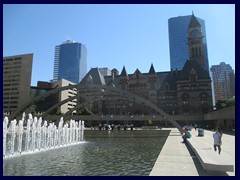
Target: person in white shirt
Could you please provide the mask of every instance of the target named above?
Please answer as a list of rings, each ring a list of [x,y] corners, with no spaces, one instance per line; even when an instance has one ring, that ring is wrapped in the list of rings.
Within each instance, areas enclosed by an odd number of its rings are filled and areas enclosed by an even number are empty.
[[[218,151],[219,155],[221,152],[222,138],[222,132],[220,128],[216,128],[218,129],[213,133],[214,143],[214,150],[216,151],[218,147]]]

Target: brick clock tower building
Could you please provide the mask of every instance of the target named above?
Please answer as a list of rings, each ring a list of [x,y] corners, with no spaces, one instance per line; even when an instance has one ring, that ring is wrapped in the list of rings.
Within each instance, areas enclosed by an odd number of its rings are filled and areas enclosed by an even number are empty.
[[[188,29],[188,40],[189,58],[185,64],[180,74],[177,78],[177,87],[178,109],[178,114],[193,114],[206,113],[212,109],[212,99],[211,84],[211,80],[208,71],[205,69],[203,47],[203,38],[201,30],[201,25],[193,14],[190,21]]]
[[[204,70],[205,67],[204,61],[203,44],[203,36],[201,30],[201,26],[200,24],[194,15],[192,15],[188,29],[188,40],[189,58],[191,60],[196,60]]]

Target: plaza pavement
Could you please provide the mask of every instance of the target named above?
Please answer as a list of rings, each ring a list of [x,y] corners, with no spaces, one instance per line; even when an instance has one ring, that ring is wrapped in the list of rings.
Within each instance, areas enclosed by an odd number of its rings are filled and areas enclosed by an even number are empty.
[[[151,172],[150,171],[150,176],[235,176],[235,136],[226,134],[225,135],[223,131],[222,142],[222,151],[220,156],[234,163],[234,172],[227,172],[207,171],[203,169],[197,157],[191,149],[188,144],[182,143],[183,140],[181,135],[177,128],[164,128],[161,130],[171,130],[169,135],[159,155]],[[210,149],[211,147],[214,152],[213,147],[213,131],[204,130],[204,135],[202,138],[209,143]],[[191,130],[192,136],[198,136],[198,131],[194,129]]]

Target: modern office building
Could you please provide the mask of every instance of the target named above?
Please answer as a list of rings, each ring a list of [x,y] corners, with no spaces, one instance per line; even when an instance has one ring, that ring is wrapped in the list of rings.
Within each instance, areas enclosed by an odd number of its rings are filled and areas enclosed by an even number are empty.
[[[51,96],[45,97],[42,101],[38,101],[35,105],[36,105],[35,111],[37,112],[35,113],[41,113],[45,112],[50,108],[56,104],[57,104],[62,101],[66,100],[66,99],[77,95],[77,91],[75,87],[74,89],[68,89],[55,94],[49,95]],[[31,86],[31,98],[33,98],[40,95],[45,93],[56,88],[58,88],[71,85],[75,85],[75,83],[73,83],[64,79],[61,79],[61,80],[53,82],[49,82],[39,81],[38,82],[36,87]],[[65,113],[67,112],[76,106],[77,102],[77,99],[73,99],[63,104],[58,106],[60,109],[61,113]]]
[[[24,55],[19,55],[13,56],[3,57],[3,112],[7,114],[10,114],[23,106],[30,98],[30,92],[31,80],[32,70],[33,54],[22,54]]]
[[[186,62],[190,57],[189,58],[188,41],[188,26],[189,26],[192,15],[187,15],[189,16],[181,16],[170,18],[168,21],[169,40],[170,60],[170,66],[172,70],[179,69],[177,70],[182,70]],[[201,26],[201,31],[203,38],[203,47],[205,70],[209,71],[208,53],[207,48],[207,42],[205,26],[205,21],[197,17],[196,17]]]
[[[61,80],[62,78],[72,82],[75,83],[79,83],[83,77],[84,77],[87,72],[87,48],[83,44],[70,40],[64,41],[61,45],[55,46],[54,69],[53,80],[56,81]]]
[[[229,64],[224,64],[226,63],[222,62],[218,65],[212,65],[210,69],[213,81],[214,91],[215,102],[217,102],[219,100],[225,100],[234,96],[235,96],[235,77],[234,72],[232,68]]]

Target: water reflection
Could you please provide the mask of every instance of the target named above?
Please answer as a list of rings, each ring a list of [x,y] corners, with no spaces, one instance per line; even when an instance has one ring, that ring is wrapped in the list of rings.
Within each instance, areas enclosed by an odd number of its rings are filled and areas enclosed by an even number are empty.
[[[26,176],[26,175],[59,176],[85,176],[105,175],[109,176],[120,175],[149,175],[150,172],[164,144],[170,131],[151,130],[149,131],[85,131],[85,143],[75,145],[54,150],[50,150],[45,152],[8,159],[4,159],[3,166],[3,175],[7,176],[12,175],[17,176],[21,175]]]

